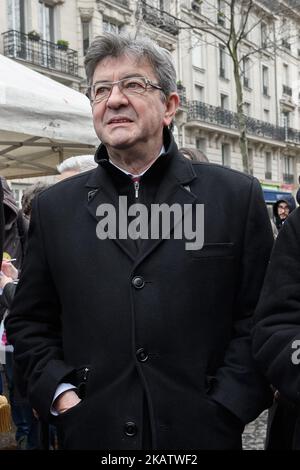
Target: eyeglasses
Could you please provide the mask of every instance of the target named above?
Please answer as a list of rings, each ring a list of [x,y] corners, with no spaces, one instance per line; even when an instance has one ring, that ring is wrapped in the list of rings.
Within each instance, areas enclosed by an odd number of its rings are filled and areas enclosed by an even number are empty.
[[[135,95],[144,94],[147,90],[150,87],[161,90],[163,89],[157,84],[153,83],[148,79],[144,77],[131,77],[112,82],[108,81],[99,81],[89,87],[87,91],[87,95],[92,103],[97,103],[109,98],[112,91],[113,85],[118,85],[119,89],[125,96],[130,95]]]
[[[284,210],[285,211],[289,211],[290,210],[288,206],[278,205],[278,209]]]

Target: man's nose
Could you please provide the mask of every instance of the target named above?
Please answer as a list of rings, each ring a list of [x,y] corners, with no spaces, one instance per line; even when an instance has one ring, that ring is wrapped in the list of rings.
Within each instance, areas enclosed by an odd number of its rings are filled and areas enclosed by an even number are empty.
[[[112,86],[112,88],[108,98],[107,99],[107,106],[113,108],[123,106],[127,104],[128,100],[126,96],[121,91],[117,83]]]

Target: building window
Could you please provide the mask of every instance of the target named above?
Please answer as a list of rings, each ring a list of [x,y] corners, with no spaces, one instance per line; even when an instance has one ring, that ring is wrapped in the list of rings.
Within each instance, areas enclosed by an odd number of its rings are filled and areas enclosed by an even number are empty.
[[[196,142],[196,147],[197,149],[202,151],[205,155],[206,153],[206,139],[204,138],[196,138],[195,144]]]
[[[112,22],[104,19],[103,22],[103,31],[115,34],[119,34],[122,32],[123,26],[123,25]]]
[[[287,128],[291,127],[291,119],[290,117],[291,115],[289,111],[283,111],[281,115],[282,125],[283,127]]]
[[[292,184],[294,183],[294,161],[293,157],[289,156],[283,156],[282,162],[283,176],[283,180],[285,183]]]
[[[55,41],[55,37],[54,16],[54,7],[48,5],[44,3],[39,3],[39,31],[42,35],[43,39],[48,41],[53,42]]]
[[[262,22],[261,25],[261,47],[265,48],[267,45],[267,27],[266,23]]]
[[[83,55],[86,55],[87,49],[89,48],[90,42],[90,21],[82,21],[82,41],[83,51]]]
[[[219,46],[219,76],[223,78],[226,78],[226,55],[225,46],[221,44]]]
[[[199,14],[201,14],[201,6],[202,0],[192,0],[191,3],[191,7],[193,11]]]
[[[249,102],[245,102],[244,105],[244,114],[248,117],[252,116],[251,115],[251,104]]]
[[[221,26],[225,26],[225,1],[223,0],[218,0],[217,15],[217,23]]]
[[[25,20],[25,0],[7,0],[8,23],[8,29],[11,30],[15,30],[20,32],[25,33],[26,29]]]
[[[291,34],[290,25],[291,25],[290,20],[285,19],[287,18],[282,18],[281,32],[282,38],[282,45],[285,49],[290,50],[291,50],[291,46],[290,42],[289,42],[291,38]]]
[[[195,85],[195,100],[198,101],[204,102],[204,87],[199,85]]]
[[[268,67],[264,66],[262,66],[262,73],[263,93],[264,96],[269,96],[269,74]]]
[[[290,97],[292,97],[292,89],[289,85],[290,80],[289,73],[289,68],[288,64],[283,64],[283,94],[287,95]]]
[[[230,145],[226,143],[223,143],[222,146],[222,164],[225,166],[230,167],[231,163],[230,152]]]
[[[266,152],[265,155],[265,179],[267,180],[271,180],[272,178],[272,156],[271,152]]]
[[[244,58],[243,61],[243,85],[248,88],[250,87],[250,59],[248,58]]]
[[[283,81],[284,85],[288,86],[289,84],[289,69],[288,64],[283,64]]]
[[[198,68],[202,68],[203,64],[202,55],[203,55],[202,44],[202,37],[200,36],[192,36],[192,64],[193,66]]]
[[[222,109],[227,110],[229,109],[229,100],[228,95],[222,94],[220,94],[220,105]]]
[[[270,122],[270,111],[268,109],[264,109],[263,111],[264,115],[264,121],[266,122]]]

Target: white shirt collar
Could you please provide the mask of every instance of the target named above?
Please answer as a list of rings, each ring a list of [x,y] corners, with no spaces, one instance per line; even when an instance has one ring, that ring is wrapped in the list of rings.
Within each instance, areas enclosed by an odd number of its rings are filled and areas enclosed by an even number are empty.
[[[133,174],[128,172],[122,168],[121,168],[117,165],[110,159],[109,158],[109,162],[121,171],[127,175],[129,175],[135,177],[140,177],[145,174],[148,170],[153,164],[161,154],[165,152],[165,148],[164,145],[163,145],[158,156],[157,157],[142,173],[133,175]]]

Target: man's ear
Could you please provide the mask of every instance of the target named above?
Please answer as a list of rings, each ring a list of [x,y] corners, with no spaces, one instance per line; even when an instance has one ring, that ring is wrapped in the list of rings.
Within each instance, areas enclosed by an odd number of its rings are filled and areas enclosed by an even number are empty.
[[[164,126],[169,126],[173,119],[175,115],[177,108],[178,108],[180,99],[177,93],[173,92],[169,96],[166,101],[166,106],[164,120]]]

